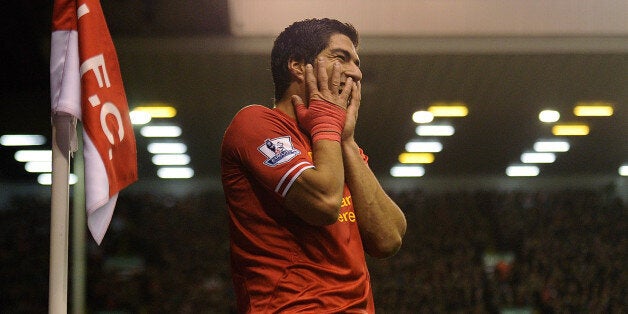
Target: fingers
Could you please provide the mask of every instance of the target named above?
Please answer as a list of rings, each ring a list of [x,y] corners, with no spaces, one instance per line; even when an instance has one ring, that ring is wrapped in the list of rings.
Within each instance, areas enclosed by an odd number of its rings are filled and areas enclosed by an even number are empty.
[[[318,87],[320,92],[324,94],[325,94],[329,91],[329,87],[328,84],[329,84],[326,66],[326,61],[323,59],[319,58],[316,63],[317,69]]]
[[[297,95],[292,95],[291,97],[291,101],[296,114],[297,121],[300,121],[300,118],[306,115],[307,109],[302,99],[302,98]]]
[[[291,101],[294,108],[297,113],[297,118],[305,109],[306,111],[306,107],[301,97],[297,95],[292,95],[291,97]]]
[[[331,86],[330,85],[332,95],[338,95],[340,92],[340,84],[341,72],[340,65],[338,62],[334,62],[332,71]]]
[[[310,99],[322,99],[345,108],[349,105],[349,101],[353,96],[353,92],[355,84],[352,77],[347,77],[346,81],[341,82],[343,70],[340,63],[334,61],[330,74],[329,72],[327,60],[321,58],[316,60],[315,65],[307,64],[305,68],[305,74],[306,96]]]
[[[306,83],[308,88],[312,93],[318,91],[325,93],[328,91],[336,96],[340,91],[341,69],[340,65],[336,61],[333,65],[331,82],[329,79],[326,66],[327,66],[325,59],[317,59],[315,64],[316,68],[316,74],[314,74],[314,70],[312,64],[307,64],[305,69]]]
[[[351,94],[350,99],[348,105],[348,109],[351,109],[356,111],[356,116],[357,114],[358,109],[359,110],[361,102],[361,85],[359,81],[358,82],[354,82],[350,84],[349,83],[347,84],[351,86],[351,90],[350,92]]]
[[[316,63],[316,73],[314,73],[314,67],[310,64],[306,64],[305,71],[305,78],[306,86],[310,94],[310,95],[314,95],[318,93],[318,92],[325,93],[329,91],[329,87],[327,85],[328,79],[327,72],[325,67],[326,65],[324,60],[318,59]]]
[[[354,83],[352,78],[350,77],[348,77],[345,83],[341,93],[343,95],[351,95],[353,98]]]
[[[314,94],[318,92],[317,79],[315,75],[314,76],[313,68],[311,64],[306,64],[305,69],[305,81],[306,87],[309,92],[310,95]]]
[[[291,99],[293,106],[304,105],[304,103],[301,97],[297,95],[293,95],[292,94]]]
[[[360,105],[361,97],[361,81],[360,83],[359,81],[352,84],[353,87],[351,91],[351,100],[359,106]]]

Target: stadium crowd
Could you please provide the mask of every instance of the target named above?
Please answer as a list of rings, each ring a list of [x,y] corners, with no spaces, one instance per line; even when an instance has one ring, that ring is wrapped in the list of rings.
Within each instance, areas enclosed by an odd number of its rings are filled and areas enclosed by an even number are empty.
[[[507,311],[553,313],[623,313],[627,311],[628,279],[628,252],[626,207],[621,200],[602,190],[564,190],[560,191],[493,191],[425,193],[419,191],[390,193],[407,215],[408,229],[403,246],[396,256],[383,260],[368,259],[378,313],[498,313]],[[108,233],[100,247],[90,240],[87,251],[87,305],[91,313],[233,313],[235,304],[228,268],[228,224],[224,200],[220,192],[207,192],[182,197],[155,195],[143,193],[121,195]],[[16,197],[0,209],[0,256],[1,292],[0,311],[4,313],[38,313],[47,312],[50,204],[48,199]]]

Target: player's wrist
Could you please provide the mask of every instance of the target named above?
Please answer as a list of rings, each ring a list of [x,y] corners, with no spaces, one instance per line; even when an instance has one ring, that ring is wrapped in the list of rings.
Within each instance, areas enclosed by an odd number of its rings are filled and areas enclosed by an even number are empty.
[[[339,132],[328,130],[322,130],[317,132],[313,132],[313,134],[311,134],[312,142],[316,142],[322,140],[328,140],[335,141],[340,143],[341,141],[341,135]]]
[[[343,150],[359,151],[359,146],[355,140],[355,138],[353,137],[349,137],[347,138],[342,138],[342,144]]]
[[[311,100],[307,109],[308,115],[299,118],[309,131],[311,137],[313,142],[321,140],[330,140],[338,142],[341,142],[346,116],[346,111],[345,109],[327,101],[326,100],[315,100]]]

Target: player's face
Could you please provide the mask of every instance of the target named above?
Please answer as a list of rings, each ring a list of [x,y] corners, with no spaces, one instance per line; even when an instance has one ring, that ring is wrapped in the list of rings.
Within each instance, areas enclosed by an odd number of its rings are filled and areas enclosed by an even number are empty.
[[[360,62],[357,52],[351,40],[345,35],[339,34],[335,34],[330,37],[329,44],[324,50],[319,53],[318,58],[322,58],[326,61],[327,67],[327,75],[331,80],[333,65],[337,61],[340,65],[342,70],[341,75],[341,81],[342,83],[340,87],[342,89],[347,78],[350,77],[356,82],[362,80],[362,73],[359,66]]]

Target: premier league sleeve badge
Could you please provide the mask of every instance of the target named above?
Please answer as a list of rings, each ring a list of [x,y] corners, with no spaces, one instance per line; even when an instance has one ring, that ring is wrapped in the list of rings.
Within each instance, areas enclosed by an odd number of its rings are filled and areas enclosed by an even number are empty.
[[[263,144],[258,147],[258,151],[259,151],[267,158],[264,162],[265,165],[272,167],[288,162],[301,153],[299,150],[294,148],[290,136],[284,136],[271,139],[266,139]]]

